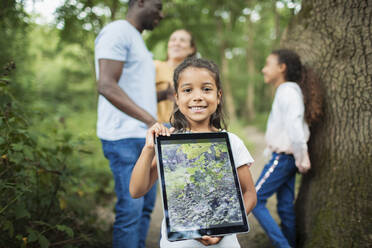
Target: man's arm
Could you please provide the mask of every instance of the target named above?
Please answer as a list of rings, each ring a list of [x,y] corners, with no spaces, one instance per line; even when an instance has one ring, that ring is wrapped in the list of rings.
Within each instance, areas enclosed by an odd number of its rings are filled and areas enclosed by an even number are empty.
[[[149,127],[153,125],[157,120],[152,116],[145,110],[140,107],[119,87],[118,82],[122,73],[124,62],[106,59],[99,59],[99,69],[98,90],[99,94],[103,95],[108,101],[120,110],[128,115],[145,123]]]
[[[169,100],[174,101],[174,91],[172,86],[170,85],[172,84],[168,84],[168,88],[164,90],[158,91],[157,92],[157,102],[160,102],[164,100]]]

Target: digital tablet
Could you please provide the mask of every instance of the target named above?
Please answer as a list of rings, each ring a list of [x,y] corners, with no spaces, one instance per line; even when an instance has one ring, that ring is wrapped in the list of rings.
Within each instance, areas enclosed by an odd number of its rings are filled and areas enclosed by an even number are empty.
[[[243,202],[241,190],[227,132],[219,132],[217,133],[193,133],[173,134],[169,136],[160,136],[156,138],[156,148],[158,171],[168,240],[173,241],[199,238],[205,235],[219,236],[250,231]]]

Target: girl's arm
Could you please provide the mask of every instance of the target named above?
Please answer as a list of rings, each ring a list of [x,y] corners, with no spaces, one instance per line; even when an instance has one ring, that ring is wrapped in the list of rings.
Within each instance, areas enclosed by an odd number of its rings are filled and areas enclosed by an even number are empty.
[[[151,188],[154,184],[158,176],[157,173],[156,163],[155,156],[155,149],[154,136],[163,135],[169,136],[171,131],[160,123],[156,123],[147,131],[146,140],[145,146],[143,148],[141,154],[136,163],[132,172],[129,188],[130,193],[133,198],[138,198],[144,196]]]
[[[248,165],[242,165],[244,166],[240,166],[237,170],[241,188],[243,196],[243,199],[247,215],[252,211],[256,204],[257,200],[256,190],[255,189],[251,173]]]
[[[280,105],[280,109],[283,116],[283,120],[285,120],[284,127],[287,133],[290,140],[293,154],[295,161],[296,167],[299,169],[300,173],[306,173],[310,169],[311,165],[308,153],[307,140],[305,134],[304,128],[305,122],[304,118],[305,114],[305,108],[302,96],[297,91],[292,88],[286,88],[284,94],[278,100]]]

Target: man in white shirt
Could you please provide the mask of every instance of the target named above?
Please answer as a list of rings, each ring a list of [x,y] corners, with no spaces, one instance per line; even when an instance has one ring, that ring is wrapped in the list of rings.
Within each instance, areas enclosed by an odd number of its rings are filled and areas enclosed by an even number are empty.
[[[156,110],[155,69],[151,53],[147,49],[141,35],[143,30],[153,30],[163,17],[161,0],[130,0],[126,20],[114,21],[103,28],[95,40],[95,63],[99,94],[98,107],[97,135],[101,140],[105,157],[110,161],[110,166],[115,182],[115,191],[118,199],[115,207],[116,215],[113,232],[113,247],[126,247],[130,248],[145,247],[145,241],[149,225],[151,213],[154,205],[156,194],[155,185],[146,196],[138,199],[132,199],[129,193],[129,183],[133,167],[137,160],[144,144],[147,128],[153,125],[156,121],[157,110]]]

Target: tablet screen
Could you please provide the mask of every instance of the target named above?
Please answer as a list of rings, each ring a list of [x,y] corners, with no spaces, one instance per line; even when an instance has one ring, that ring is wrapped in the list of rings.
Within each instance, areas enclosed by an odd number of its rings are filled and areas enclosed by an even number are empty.
[[[204,235],[221,235],[239,232],[248,231],[247,221],[241,195],[240,188],[229,142],[227,133],[196,133],[194,134],[179,134],[168,137],[159,137],[157,141],[157,147],[159,170],[162,188],[163,203],[169,240],[174,240],[194,238]]]

